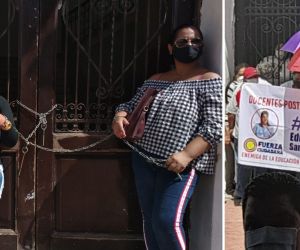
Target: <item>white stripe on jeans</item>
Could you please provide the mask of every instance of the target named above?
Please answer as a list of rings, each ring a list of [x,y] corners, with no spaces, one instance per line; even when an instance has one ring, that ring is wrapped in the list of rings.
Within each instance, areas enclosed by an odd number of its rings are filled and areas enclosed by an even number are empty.
[[[4,187],[4,178],[3,165],[0,164],[0,173],[2,181],[0,184],[0,200],[1,198]]]
[[[191,186],[191,184],[195,175],[195,170],[193,167],[190,173],[189,179],[187,183],[181,196],[180,201],[178,205],[176,214],[174,226],[177,238],[179,242],[182,249],[183,250],[187,249],[186,248],[185,240],[184,239],[183,234],[180,228],[180,223],[182,212],[183,207],[189,190]]]
[[[146,250],[148,250],[147,242],[145,230],[145,222],[143,213],[142,211],[142,215],[143,227],[143,235],[146,248]]]

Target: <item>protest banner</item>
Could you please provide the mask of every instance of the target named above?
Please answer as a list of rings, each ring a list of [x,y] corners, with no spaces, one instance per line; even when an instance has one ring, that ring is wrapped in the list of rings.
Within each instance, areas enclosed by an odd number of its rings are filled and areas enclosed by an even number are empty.
[[[300,172],[300,90],[275,86],[247,83],[242,86],[239,118],[238,161],[240,164],[252,166],[295,171]]]

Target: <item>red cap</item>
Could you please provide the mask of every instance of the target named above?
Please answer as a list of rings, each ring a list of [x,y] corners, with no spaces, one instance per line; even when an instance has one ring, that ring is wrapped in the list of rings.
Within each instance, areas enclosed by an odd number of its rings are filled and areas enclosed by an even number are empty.
[[[256,69],[257,68],[252,67],[248,67],[246,68],[245,68],[243,76],[244,76],[244,80],[245,79],[257,78],[259,75]]]

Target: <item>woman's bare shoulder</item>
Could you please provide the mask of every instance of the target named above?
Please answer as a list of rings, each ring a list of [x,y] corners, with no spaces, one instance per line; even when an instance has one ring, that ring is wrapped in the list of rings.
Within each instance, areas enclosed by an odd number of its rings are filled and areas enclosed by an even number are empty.
[[[201,69],[197,71],[192,75],[186,79],[197,80],[207,80],[211,79],[220,78],[220,75],[217,74],[206,69]],[[168,81],[185,80],[183,79],[178,79],[178,76],[174,70],[170,70],[170,71],[159,73],[153,75],[148,79],[151,80],[159,80]]]
[[[214,72],[208,71],[205,72],[201,75],[201,79],[206,79],[204,80],[209,79],[220,78],[220,75]]]
[[[159,80],[161,76],[162,73],[157,73],[148,78],[148,80]]]
[[[157,73],[151,76],[148,80],[169,80],[175,77],[173,77],[174,71],[172,70],[170,71],[165,72]]]

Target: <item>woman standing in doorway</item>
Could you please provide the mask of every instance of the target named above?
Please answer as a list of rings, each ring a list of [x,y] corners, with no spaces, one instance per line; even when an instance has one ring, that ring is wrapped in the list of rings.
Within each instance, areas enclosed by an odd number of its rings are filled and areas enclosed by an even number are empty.
[[[201,67],[198,60],[202,53],[203,45],[203,36],[198,27],[191,25],[182,25],[172,32],[168,46],[169,53],[173,56],[176,68],[170,71],[153,75],[138,90],[136,94],[129,102],[122,104],[117,107],[112,127],[115,135],[119,138],[126,139],[126,127],[129,123],[127,117],[135,108],[147,89],[153,88],[159,91],[154,100],[148,114],[143,137],[135,142],[135,146],[141,151],[149,156],[161,159],[167,159],[165,163],[166,168],[160,168],[146,160],[137,153],[133,152],[133,167],[139,200],[143,215],[145,242],[148,250],[179,250],[186,249],[185,234],[182,225],[182,220],[188,202],[192,195],[198,180],[198,173],[213,174],[216,151],[216,144],[221,141],[222,131],[222,82],[220,76]],[[177,172],[181,175],[182,179],[178,179]]]

